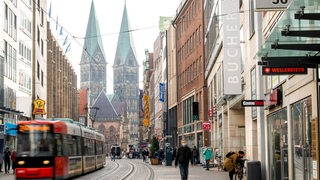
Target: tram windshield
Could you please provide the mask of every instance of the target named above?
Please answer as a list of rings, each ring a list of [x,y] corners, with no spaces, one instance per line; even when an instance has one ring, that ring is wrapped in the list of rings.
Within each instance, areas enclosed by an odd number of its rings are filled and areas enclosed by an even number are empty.
[[[49,156],[53,156],[54,154],[53,136],[52,131],[52,127],[53,126],[45,124],[47,125],[19,125],[18,127],[17,144],[18,142],[17,151],[17,156],[24,157],[32,157]]]

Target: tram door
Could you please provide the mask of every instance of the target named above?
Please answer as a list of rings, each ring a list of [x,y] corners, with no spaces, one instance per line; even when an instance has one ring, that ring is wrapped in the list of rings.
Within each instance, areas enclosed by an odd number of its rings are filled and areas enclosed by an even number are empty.
[[[293,132],[294,154],[293,158],[294,160],[294,178],[297,180],[313,180],[313,170],[312,161],[317,159],[316,157],[312,157],[312,134],[313,134],[312,130],[315,125],[315,122],[312,123],[311,114],[311,97],[296,103],[292,107],[293,128]]]

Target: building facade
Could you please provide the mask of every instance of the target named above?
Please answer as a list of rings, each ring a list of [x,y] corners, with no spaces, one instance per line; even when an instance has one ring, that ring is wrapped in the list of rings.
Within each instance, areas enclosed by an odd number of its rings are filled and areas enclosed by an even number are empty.
[[[192,0],[182,1],[178,8],[176,17],[174,17],[173,24],[176,29],[176,42],[177,90],[178,99],[177,112],[177,119],[179,140],[185,138],[190,146],[198,146],[196,147],[208,146],[210,142],[209,131],[202,131],[202,123],[207,120],[207,90],[205,78],[205,70],[204,65],[205,61],[204,54],[204,43],[203,39],[204,35],[204,12],[203,5],[204,1]],[[193,104],[194,104],[199,104],[193,109]],[[194,116],[193,112],[198,112],[196,116]]]
[[[262,46],[258,49],[257,56],[257,61],[267,62],[267,66],[259,66],[263,79],[263,92],[266,98],[265,99],[270,101],[264,110],[265,139],[267,152],[266,156],[266,171],[269,179],[279,178],[298,179],[319,179],[319,123],[319,69],[318,62],[311,59],[318,59],[318,49],[315,47],[319,40],[319,36],[314,36],[314,32],[319,32],[317,25],[319,13],[319,9],[316,5],[318,1],[308,1],[294,0],[290,3],[286,3],[282,12],[274,12],[268,11],[265,15],[261,12],[256,15],[257,23],[261,22],[261,38]],[[297,67],[301,67],[305,74],[296,74],[296,72],[289,71],[278,74],[274,74],[273,70],[279,68]],[[270,10],[270,8],[257,1],[255,7],[259,10]],[[290,64],[287,63],[286,59],[290,59]],[[280,154],[280,159],[274,154]],[[269,68],[271,73],[267,73]]]
[[[245,121],[245,111],[241,106],[241,102],[244,98],[245,88],[243,81],[244,71],[244,63],[246,52],[244,52],[244,44],[250,49],[249,43],[243,43],[243,36],[240,35],[244,30],[246,26],[241,26],[240,22],[246,24],[245,16],[241,16],[241,22],[239,13],[233,14],[224,8],[229,8],[235,12],[239,11],[239,5],[242,9],[246,5],[236,3],[218,1],[206,1],[205,6],[205,34],[204,38],[205,46],[205,74],[208,87],[208,115],[212,125],[210,130],[211,141],[211,145],[214,149],[216,154],[222,155],[232,150],[246,150],[246,153],[251,155],[250,151],[257,152],[257,134],[251,137],[246,136],[246,132],[253,131],[256,133],[256,121],[253,121],[252,126],[246,126]],[[225,18],[219,18],[223,13]],[[250,40],[255,41],[255,37]],[[237,72],[239,73],[232,73],[229,71]],[[230,79],[235,80],[230,83]],[[251,140],[248,138],[256,138]],[[248,146],[250,143],[250,149]]]
[[[73,68],[65,54],[63,50],[51,32],[50,28],[50,24],[48,22],[47,37],[47,82],[55,82],[53,83],[47,83],[47,118],[54,118],[56,117],[61,118],[70,118],[76,121],[80,120],[79,119],[79,107],[78,103],[79,97],[77,87],[77,76]]]
[[[153,72],[153,53],[150,53],[148,49],[146,49],[145,52],[145,59],[143,63],[143,110],[144,114],[142,132],[142,136],[143,142],[149,142],[151,139],[153,134],[154,126],[154,121],[151,121],[152,107],[153,107],[150,101],[151,100],[151,96],[150,90],[151,92],[150,86],[152,82],[153,85],[153,81],[150,80]]]
[[[261,179],[319,179],[319,134],[318,115],[319,109],[318,92],[318,63],[312,59],[317,57],[317,50],[313,48],[317,42],[317,36],[312,35],[311,30],[318,31],[314,23],[319,10],[313,6],[318,2],[294,0],[292,2],[286,1],[282,4],[270,4],[260,1],[240,1],[240,5],[233,2],[224,5],[225,2],[217,0],[212,2],[207,1],[205,5],[205,29],[206,79],[208,86],[208,109],[212,109],[210,117],[213,123],[211,130],[212,146],[222,155],[231,150],[244,150],[248,159],[261,162]],[[241,73],[238,77],[242,93],[228,94],[225,84],[227,79],[225,79],[227,69],[223,66],[228,58],[234,57],[238,54],[241,59]],[[301,68],[305,74],[298,74],[290,68]],[[231,38],[239,46],[229,47]],[[230,31],[234,31],[234,34],[226,31],[225,26]],[[261,100],[263,104],[258,104],[256,100]],[[228,23],[234,20],[231,27]],[[244,102],[254,102],[248,105]],[[234,53],[236,48],[239,53]],[[224,55],[229,51],[229,56]],[[222,16],[226,18],[217,18]]]
[[[177,91],[177,75],[176,54],[176,38],[175,33],[176,33],[175,29],[171,24],[166,32],[167,36],[167,57],[168,61],[167,66],[168,73],[167,74],[168,84],[167,89],[168,87],[168,99],[167,97],[168,105],[168,135],[173,137],[168,139],[168,142],[173,145],[173,146],[177,144],[177,138],[178,140],[177,131],[177,107],[178,103],[177,96],[178,92]]]
[[[164,32],[160,32],[158,36],[153,45],[154,48],[153,52],[154,58],[153,56],[154,62],[153,60],[154,66],[153,64],[154,70],[153,68],[154,84],[154,89],[151,90],[154,92],[154,124],[154,136],[156,136],[160,142],[163,140],[164,136],[164,119],[166,118],[164,115],[165,104],[164,101],[165,101],[164,97],[165,96],[160,93],[161,89],[159,88],[165,88],[164,75],[165,77],[164,70],[166,65],[163,61],[165,60],[164,54],[165,40],[164,42],[165,37],[165,33]]]
[[[47,7],[47,1],[31,2],[32,10],[32,61],[33,65],[32,66],[33,70],[32,91],[32,102],[36,100],[41,100],[44,104],[44,111],[40,112],[35,112],[34,109],[37,107],[33,107],[33,117],[36,118],[45,118],[47,117],[45,112],[46,108],[45,104],[47,100],[47,50],[46,52],[47,46],[47,41],[46,43],[47,35],[47,15],[46,11]],[[21,1],[21,5],[25,3],[25,1]]]
[[[46,11],[47,5],[47,1],[39,1],[38,3],[22,0],[15,0],[9,1],[5,0],[0,3],[1,12],[0,33],[1,42],[0,45],[0,123],[0,152],[2,152],[4,145],[15,149],[15,128],[18,120],[29,120],[35,118],[46,118],[46,106],[44,105],[40,112],[35,113],[34,110],[33,102],[38,99],[45,103],[47,99],[47,94],[46,63],[47,57],[46,53],[47,23]]]

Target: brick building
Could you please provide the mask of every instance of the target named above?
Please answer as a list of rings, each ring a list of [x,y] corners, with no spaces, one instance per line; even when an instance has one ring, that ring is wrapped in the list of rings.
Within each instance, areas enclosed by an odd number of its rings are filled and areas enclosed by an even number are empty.
[[[202,131],[202,122],[207,120],[207,91],[204,73],[204,44],[203,39],[204,35],[203,0],[188,0],[186,1],[182,1],[177,10],[178,13],[174,19],[173,24],[176,28],[176,40],[177,72],[178,106],[177,110],[178,128],[178,133],[179,139],[184,138],[186,139],[189,145],[201,146],[209,144],[210,140],[209,131]],[[198,102],[198,108],[199,114],[198,118],[194,118],[192,106],[194,102]]]

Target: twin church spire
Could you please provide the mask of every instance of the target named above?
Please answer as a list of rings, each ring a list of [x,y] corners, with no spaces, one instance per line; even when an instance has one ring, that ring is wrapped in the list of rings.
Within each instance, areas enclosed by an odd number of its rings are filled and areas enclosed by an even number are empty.
[[[81,76],[80,83],[81,89],[90,89],[91,96],[95,98],[101,90],[106,89],[106,84],[107,70],[106,66],[107,62],[105,54],[102,40],[97,16],[95,7],[94,0],[92,0],[85,38],[80,64],[80,72]],[[124,1],[124,6],[121,24],[118,39],[114,61],[112,66],[115,68],[122,66],[138,67],[135,52],[133,41],[131,36],[126,1]],[[119,76],[118,71],[114,71],[114,76]],[[126,82],[126,80],[122,79],[122,82]],[[125,72],[121,72],[122,75]],[[118,83],[114,81],[113,83]]]

